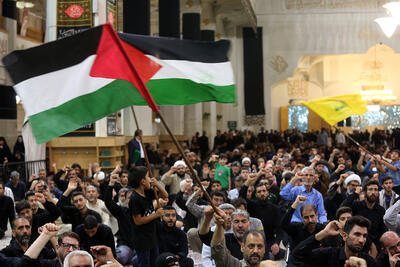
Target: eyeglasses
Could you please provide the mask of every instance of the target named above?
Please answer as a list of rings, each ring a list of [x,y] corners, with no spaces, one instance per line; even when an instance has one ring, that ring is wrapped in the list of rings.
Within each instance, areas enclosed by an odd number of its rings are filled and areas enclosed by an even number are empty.
[[[61,243],[61,245],[62,247],[67,249],[71,247],[75,250],[79,250],[80,246],[79,248],[79,245],[72,244],[66,243]]]
[[[400,247],[400,242],[398,242],[397,245],[389,247],[388,249],[391,251],[396,251],[396,249]]]
[[[179,262],[177,260],[174,256],[167,256],[165,259],[165,264],[166,262],[167,266],[171,267],[175,266],[179,266]]]

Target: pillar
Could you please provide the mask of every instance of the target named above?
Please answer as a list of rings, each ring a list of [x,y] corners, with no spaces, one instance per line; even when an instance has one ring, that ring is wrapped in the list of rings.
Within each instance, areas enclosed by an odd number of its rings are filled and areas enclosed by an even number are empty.
[[[182,16],[182,35],[183,39],[192,40],[201,40],[200,21],[200,17],[201,7],[199,1],[186,1]],[[202,103],[197,103],[199,104],[186,105],[184,109],[184,133],[190,141],[197,131],[201,134],[203,128],[202,122],[203,114]]]
[[[159,0],[159,36],[180,38],[180,0]],[[184,135],[184,106],[161,106],[160,108],[161,112],[164,116],[166,122],[174,135]],[[160,133],[163,135],[168,135],[168,134],[164,127],[160,125]]]

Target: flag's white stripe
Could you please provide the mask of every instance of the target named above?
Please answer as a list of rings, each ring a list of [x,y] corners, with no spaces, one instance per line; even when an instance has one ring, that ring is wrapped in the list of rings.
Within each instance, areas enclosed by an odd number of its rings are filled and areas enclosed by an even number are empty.
[[[93,55],[76,65],[60,70],[34,77],[17,84],[14,87],[21,99],[25,109],[26,115],[30,116],[61,105],[77,97],[94,92],[115,80],[114,79],[96,78],[89,76],[90,70],[97,55]]]
[[[212,84],[218,86],[225,86],[234,84],[234,77],[232,68],[230,62],[212,63],[195,62],[191,61],[183,60],[162,60],[150,55],[146,55],[150,58],[158,63],[163,66],[151,79],[167,79],[172,78],[189,79],[197,83]]]

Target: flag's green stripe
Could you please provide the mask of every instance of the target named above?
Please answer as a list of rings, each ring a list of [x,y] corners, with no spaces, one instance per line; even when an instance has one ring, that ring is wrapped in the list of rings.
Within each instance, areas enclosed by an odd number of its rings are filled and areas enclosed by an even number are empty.
[[[235,89],[234,85],[222,86],[217,86],[210,84],[199,84],[187,79],[158,79],[156,80],[151,80],[146,84],[155,101],[159,105],[180,105],[193,104],[203,102],[214,101],[222,103],[235,103]]]
[[[38,143],[43,143],[57,137],[89,124],[123,108],[131,105],[135,102],[135,98],[141,97],[137,89],[129,82],[121,80],[115,80],[106,86],[92,93],[75,98],[57,107],[36,114],[29,117],[33,132]]]
[[[57,107],[44,111],[29,117],[34,134],[38,143],[42,143],[91,123],[123,108],[132,105],[147,105],[147,102],[141,96],[139,92],[131,83],[121,80],[115,80],[106,86],[92,93],[78,97]],[[214,101],[225,103],[231,103],[235,102],[235,89],[234,85],[224,86],[216,86],[208,84],[198,84],[190,80],[180,79],[161,79],[157,80],[150,80],[147,85],[151,94],[158,105],[179,105],[192,104],[201,102]]]

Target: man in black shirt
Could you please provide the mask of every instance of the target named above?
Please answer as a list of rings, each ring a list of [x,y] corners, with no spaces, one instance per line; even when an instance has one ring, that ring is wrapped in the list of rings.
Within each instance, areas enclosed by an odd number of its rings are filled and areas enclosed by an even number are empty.
[[[30,192],[28,196],[29,201],[25,200],[18,202],[16,206],[16,211],[19,217],[25,217],[30,222],[32,235],[31,236],[31,243],[39,236],[38,228],[47,223],[55,221],[61,214],[61,212],[54,203],[50,193],[47,191],[43,193],[34,193],[33,197]],[[45,209],[38,208],[37,201],[41,202]],[[31,208],[33,204],[34,209]]]
[[[290,247],[296,247],[298,243],[304,240],[310,236],[317,233],[323,229],[324,229],[324,225],[318,222],[318,217],[317,210],[316,206],[310,204],[306,204],[302,206],[300,210],[303,221],[303,223],[295,222],[291,222],[292,216],[299,205],[303,204],[306,200],[305,196],[298,195],[295,201],[288,210],[282,219],[281,226],[292,239],[293,243]]]
[[[356,257],[364,259],[366,262],[368,267],[373,267],[377,266],[373,258],[366,253],[362,252],[363,247],[367,240],[368,230],[371,224],[369,220],[361,216],[353,216],[346,222],[342,233],[340,223],[337,221],[332,221],[321,231],[315,235],[311,236],[299,244],[295,249],[291,257],[291,262],[296,266],[310,266],[341,267],[345,266],[346,261],[351,257]],[[345,243],[345,246],[341,248],[336,247],[318,248],[314,249],[326,237],[338,235],[341,232]]]
[[[263,224],[266,240],[266,244],[267,252],[270,247],[274,251],[279,251],[279,245],[280,239],[277,235],[280,227],[281,217],[281,213],[278,207],[268,202],[269,192],[266,185],[261,183],[255,185],[255,192],[256,200],[252,200],[247,198],[247,191],[249,186],[255,183],[258,178],[257,176],[249,176],[244,185],[240,191],[239,196],[246,199],[247,203],[248,211],[251,217],[257,218],[261,220]]]
[[[165,206],[164,209],[165,213],[162,217],[162,222],[157,222],[157,229],[159,240],[159,253],[169,252],[173,253],[177,257],[179,261],[180,267],[190,267],[194,265],[193,259],[187,258],[188,252],[188,242],[186,234],[175,226],[176,222],[176,210],[171,206]]]
[[[4,184],[1,180],[0,183],[0,215],[1,213],[0,220],[0,239],[4,237],[5,231],[7,231],[7,226],[8,220],[11,224],[15,217],[14,204],[13,200],[9,197],[4,195]]]
[[[26,218],[22,217],[21,218],[17,218],[13,221],[12,226],[12,238],[9,245],[0,252],[9,257],[22,257],[30,245],[31,233],[31,226],[29,222]],[[45,247],[41,252],[38,258],[41,259],[52,259],[56,257],[56,255],[54,251]]]
[[[105,245],[111,248],[112,252],[113,252],[114,256],[116,255],[114,237],[112,233],[111,228],[106,225],[99,223],[98,222],[95,216],[91,215],[87,215],[84,219],[83,224],[76,227],[76,232],[80,237],[80,245],[81,249],[85,250],[90,253],[90,247],[98,245]]]
[[[73,180],[70,180],[67,189],[60,198],[57,205],[66,216],[67,217],[65,223],[72,223],[72,231],[74,231],[78,225],[82,224],[85,217],[89,215],[92,215],[96,217],[98,222],[101,223],[102,221],[101,216],[95,211],[91,210],[87,208],[87,200],[84,194],[80,191],[73,191],[77,189],[78,185],[77,181]],[[73,190],[71,198],[74,206],[70,206],[69,196]]]
[[[110,212],[117,220],[118,222],[117,245],[116,251],[117,255],[117,259],[120,263],[124,265],[133,264],[133,258],[135,254],[134,248],[135,246],[134,240],[133,223],[129,209],[128,205],[131,194],[128,189],[120,189],[126,191],[122,193],[125,194],[125,201],[119,202],[119,206],[112,198],[112,192],[118,178],[118,174],[112,174],[107,188],[106,189],[104,197],[104,201],[107,208]],[[118,194],[122,194],[120,191]]]
[[[374,180],[370,180],[364,185],[364,189],[366,198],[362,201],[355,201],[358,197],[357,193],[350,195],[341,205],[351,207],[354,215],[359,215],[363,216],[371,221],[371,226],[368,238],[376,245],[378,252],[380,249],[380,244],[379,239],[382,235],[387,229],[383,221],[383,217],[385,213],[385,209],[379,205],[379,182]]]

